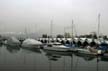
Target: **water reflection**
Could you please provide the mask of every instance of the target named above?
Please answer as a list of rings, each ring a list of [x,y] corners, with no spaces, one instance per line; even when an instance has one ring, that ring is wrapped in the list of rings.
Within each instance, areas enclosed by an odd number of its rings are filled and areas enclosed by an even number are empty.
[[[82,58],[87,61],[91,61],[97,57],[95,56],[90,55],[86,55],[79,53],[81,54],[75,53],[74,52],[75,55]]]
[[[59,59],[64,56],[72,56],[72,52],[62,52],[54,51],[46,50],[42,50],[47,54],[45,54],[48,58],[49,60],[58,61],[58,59]]]
[[[7,50],[11,53],[18,53],[16,52],[20,51],[20,47],[17,47],[16,45],[16,47],[5,45]]]
[[[14,47],[6,46],[2,45],[0,48],[0,71],[25,71],[23,70],[30,71],[107,71],[108,69],[108,64],[107,60],[108,62],[108,57],[103,57],[99,56],[99,57],[87,55],[74,53],[70,52],[60,52],[45,50],[38,49],[34,48],[30,49],[31,48]]]
[[[58,55],[54,55],[50,53],[46,53],[46,55],[48,58],[48,60],[57,61],[58,61],[59,57],[60,58],[62,57]]]
[[[53,53],[48,52],[47,51],[45,55],[48,57],[49,60],[58,61],[59,58],[61,58],[61,56]]]
[[[2,47],[2,43],[0,43],[0,47]]]
[[[108,57],[106,56],[102,56],[101,59],[101,61],[108,62]]]
[[[22,49],[26,50],[31,51],[31,54],[33,52],[41,54],[41,52],[39,48],[26,48],[22,47]]]

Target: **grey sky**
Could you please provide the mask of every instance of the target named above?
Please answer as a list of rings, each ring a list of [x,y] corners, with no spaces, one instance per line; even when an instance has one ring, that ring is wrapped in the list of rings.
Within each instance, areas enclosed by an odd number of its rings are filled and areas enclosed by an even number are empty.
[[[108,0],[0,0],[0,28],[1,32],[24,32],[25,27],[27,27],[28,31],[31,32],[38,32],[36,31],[43,33],[49,33],[50,25],[50,20],[53,19],[53,33],[63,33],[64,31],[64,27],[65,27],[71,26],[72,18],[74,21],[74,23],[76,27],[77,31],[78,34],[82,34],[92,32],[97,30],[97,17],[98,13],[101,13],[101,32],[108,35],[107,26],[108,26],[107,21],[108,23],[108,5],[107,7]],[[67,31],[69,31],[68,28]]]

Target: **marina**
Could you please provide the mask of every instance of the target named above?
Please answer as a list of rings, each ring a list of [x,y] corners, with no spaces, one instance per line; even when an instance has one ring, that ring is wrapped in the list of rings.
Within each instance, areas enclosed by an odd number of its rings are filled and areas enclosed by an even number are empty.
[[[108,2],[107,0],[101,1],[103,0],[0,0],[0,71],[108,71],[108,18]]]

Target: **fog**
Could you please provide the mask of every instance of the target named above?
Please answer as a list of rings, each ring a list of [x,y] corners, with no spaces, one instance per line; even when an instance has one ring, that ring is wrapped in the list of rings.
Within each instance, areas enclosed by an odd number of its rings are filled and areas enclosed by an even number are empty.
[[[108,5],[107,7],[108,0],[0,0],[0,31],[1,33],[6,32],[25,32],[25,27],[29,33],[35,33],[39,34],[46,33],[50,34],[50,21],[53,20],[53,34],[57,34],[59,33],[63,34],[64,33],[64,29],[66,27],[70,27],[70,28],[66,29],[65,30],[65,31],[70,32],[71,32],[71,28],[72,19],[74,20],[75,27],[76,29],[76,33],[79,34],[85,34],[93,31],[97,32],[98,19],[98,15],[99,13],[101,14],[101,18],[100,23],[101,21],[100,29],[100,33],[107,34],[108,36],[107,25],[108,27],[107,21],[108,23]]]

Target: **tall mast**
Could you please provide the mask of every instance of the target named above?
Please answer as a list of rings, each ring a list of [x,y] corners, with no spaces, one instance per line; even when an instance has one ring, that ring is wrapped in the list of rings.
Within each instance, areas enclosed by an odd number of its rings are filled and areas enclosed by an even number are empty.
[[[73,25],[74,21],[73,23],[73,18],[72,20],[72,25],[70,26],[72,26],[71,30],[72,28],[72,41],[73,39],[73,30],[74,32],[73,27],[74,29]]]
[[[71,41],[72,39],[71,47],[73,44],[73,20],[72,18],[72,23],[71,28],[72,26],[71,31],[72,29],[72,34]]]
[[[53,20],[51,20],[50,29],[50,34],[52,38],[53,35]]]
[[[77,36],[77,32],[75,24],[73,24],[74,32],[74,36]]]
[[[66,27],[64,27],[64,38],[66,38],[65,35],[66,31]]]
[[[100,32],[100,12],[98,15],[98,33],[97,34],[99,40]]]

